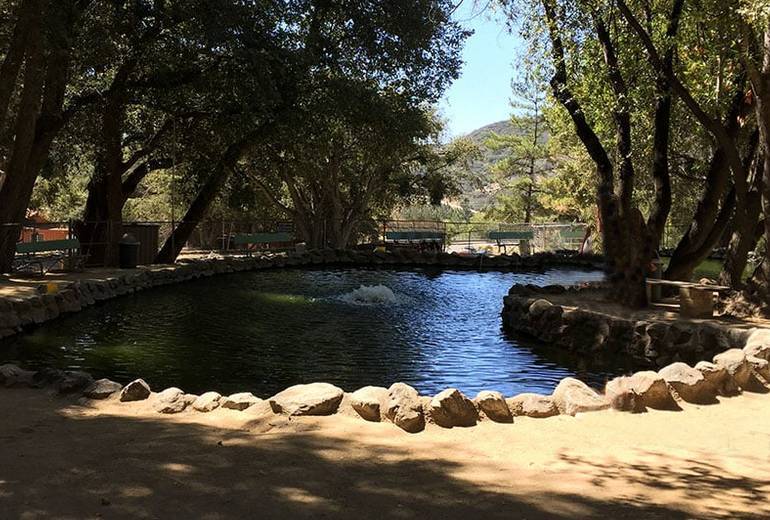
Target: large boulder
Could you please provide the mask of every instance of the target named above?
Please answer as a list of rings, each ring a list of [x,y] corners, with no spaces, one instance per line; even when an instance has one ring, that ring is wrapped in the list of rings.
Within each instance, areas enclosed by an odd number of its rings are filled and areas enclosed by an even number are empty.
[[[551,397],[533,393],[522,393],[506,400],[506,402],[513,416],[524,416],[536,418],[545,418],[554,416],[559,414],[559,411]]]
[[[167,414],[173,414],[182,412],[187,407],[189,400],[185,398],[185,394],[180,388],[172,387],[164,390],[155,396],[153,402],[153,407],[157,412]]]
[[[219,407],[222,397],[219,393],[211,391],[212,392],[206,392],[195,399],[192,404],[192,408],[197,411],[205,413],[209,412]]]
[[[458,390],[453,388],[449,388],[441,392],[431,399],[428,409],[429,416],[435,424],[446,428],[474,426],[478,419],[478,412],[472,401]]]
[[[35,372],[22,369],[16,365],[10,364],[0,365],[0,384],[1,384],[7,387],[24,386],[32,386],[35,381]]]
[[[584,383],[574,378],[569,377],[562,380],[557,386],[552,395],[553,400],[560,413],[560,414],[573,416],[580,413],[603,410],[609,408],[610,404],[607,398],[599,394]]]
[[[605,390],[605,394],[612,407],[621,411],[642,412],[648,408],[669,410],[678,408],[663,377],[653,371],[641,371],[629,376],[623,376],[615,378],[607,383]]]
[[[747,356],[752,356],[770,361],[770,329],[756,329],[750,333],[750,334],[743,349]]]
[[[350,401],[352,408],[363,418],[368,421],[377,422],[381,420],[382,409],[388,398],[388,391],[386,388],[374,386],[367,386],[357,390],[351,394]]]
[[[242,392],[240,393],[236,393],[220,399],[219,403],[221,408],[242,411],[263,401],[249,392]]]
[[[336,412],[344,394],[342,389],[327,383],[313,383],[292,386],[270,398],[269,402],[274,412],[292,416],[313,415],[330,415]]]
[[[84,392],[84,396],[90,399],[95,399],[99,400],[108,398],[114,394],[120,392],[123,388],[121,384],[107,379],[100,379],[91,384]]]
[[[713,363],[706,361],[700,361],[693,367],[701,373],[717,394],[725,396],[731,396],[736,395],[740,392],[740,388],[724,366],[719,366]]]
[[[388,398],[385,410],[385,417],[404,430],[410,433],[416,433],[423,430],[425,426],[425,421],[421,399],[417,391],[412,387],[403,383],[394,383],[388,390]]]
[[[128,402],[144,400],[148,398],[151,394],[151,390],[148,384],[143,379],[137,379],[126,385],[121,391],[119,398],[121,402]]]
[[[716,402],[716,391],[700,371],[682,362],[677,362],[667,366],[659,371],[659,373],[684,401],[699,404],[708,404]]]
[[[509,423],[513,422],[513,416],[503,396],[500,392],[492,391],[483,391],[478,393],[474,401],[475,404],[483,415],[494,422]]]
[[[723,367],[741,389],[752,391],[758,389],[759,382],[755,378],[751,367],[743,350],[735,348],[726,351],[714,356],[713,361],[716,366]]]

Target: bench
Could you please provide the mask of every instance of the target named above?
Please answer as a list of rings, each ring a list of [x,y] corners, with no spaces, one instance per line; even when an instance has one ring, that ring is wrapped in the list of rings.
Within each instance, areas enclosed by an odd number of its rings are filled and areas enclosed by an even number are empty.
[[[426,244],[424,243],[439,245],[442,249],[445,242],[446,237],[445,233],[439,231],[425,230],[405,230],[403,231],[386,231],[384,235],[386,243],[388,240],[396,244],[402,243],[415,244]]]
[[[578,250],[582,245],[583,241],[585,237],[585,229],[581,228],[571,228],[569,229],[564,229],[560,230],[560,238],[567,248],[569,248],[576,245]]]
[[[680,315],[692,318],[709,318],[713,317],[715,302],[714,296],[719,293],[729,291],[729,287],[716,285],[657,279],[647,279],[646,284],[647,298],[650,303],[655,302],[653,289],[657,287],[669,286],[678,288],[680,301]]]
[[[271,245],[277,244],[281,244],[285,245],[293,243],[294,239],[293,234],[286,232],[268,232],[265,233],[236,234],[233,238],[233,244],[236,246],[242,246],[242,249],[245,249],[248,255],[251,255],[252,249],[250,246],[259,245],[267,245],[269,249]]]
[[[506,254],[507,252],[507,245],[517,245],[521,246],[524,242],[531,242],[534,238],[534,232],[530,230],[526,231],[492,231],[488,233],[489,240],[494,240],[499,250],[501,247]]]
[[[16,255],[22,255],[21,259],[17,260],[16,271],[23,271],[33,266],[38,266],[40,270],[40,276],[44,275],[64,259],[69,260],[68,270],[76,270],[81,268],[86,255],[80,255],[81,244],[77,238],[53,240],[42,240],[30,242],[21,242],[16,244]]]

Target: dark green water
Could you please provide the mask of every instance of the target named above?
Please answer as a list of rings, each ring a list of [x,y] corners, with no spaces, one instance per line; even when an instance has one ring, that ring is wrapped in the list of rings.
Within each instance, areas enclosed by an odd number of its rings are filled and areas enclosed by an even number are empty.
[[[27,334],[0,343],[0,361],[13,361],[29,367],[51,366],[86,370],[98,377],[108,377],[123,383],[140,376],[157,389],[173,385],[197,393],[213,389],[223,393],[248,390],[264,398],[292,384],[327,380],[349,391],[368,384],[386,386],[397,381],[407,382],[428,396],[448,387],[456,387],[471,395],[482,389],[498,390],[509,396],[522,391],[550,392],[561,378],[574,374],[590,384],[599,385],[621,370],[589,367],[549,350],[506,336],[501,328],[502,299],[513,283],[566,284],[601,279],[598,272],[556,270],[543,273],[520,273],[412,270],[408,271],[347,269],[343,270],[281,270],[223,276],[153,290],[118,299],[54,321]],[[350,293],[360,287],[384,285],[393,291],[395,302],[361,304],[352,300]]]

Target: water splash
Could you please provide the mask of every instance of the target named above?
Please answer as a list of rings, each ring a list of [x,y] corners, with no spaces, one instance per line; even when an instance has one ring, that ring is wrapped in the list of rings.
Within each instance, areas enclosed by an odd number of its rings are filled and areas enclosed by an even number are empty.
[[[398,299],[392,290],[384,285],[366,286],[362,285],[357,289],[342,296],[341,299],[348,303],[363,305],[394,304],[397,303]]]

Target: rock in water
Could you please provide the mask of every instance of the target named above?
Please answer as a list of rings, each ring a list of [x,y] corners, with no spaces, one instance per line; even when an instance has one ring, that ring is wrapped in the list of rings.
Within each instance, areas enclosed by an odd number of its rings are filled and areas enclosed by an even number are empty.
[[[603,396],[599,394],[582,382],[574,378],[569,377],[562,380],[553,392],[552,398],[558,409],[561,414],[574,416],[578,413],[603,410],[610,407],[609,401]]]
[[[270,398],[269,402],[274,412],[292,416],[313,415],[330,415],[336,412],[343,397],[343,391],[336,386],[326,383],[311,383],[292,386]]]
[[[143,379],[137,379],[126,385],[122,390],[120,394],[120,401],[125,402],[144,400],[148,398],[151,394],[151,390],[148,384]]]

